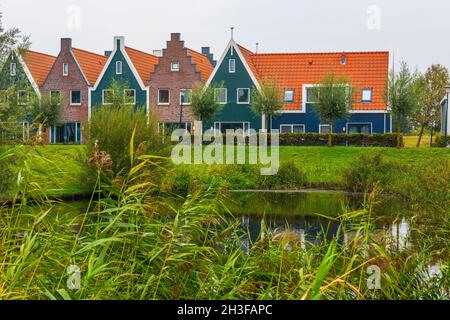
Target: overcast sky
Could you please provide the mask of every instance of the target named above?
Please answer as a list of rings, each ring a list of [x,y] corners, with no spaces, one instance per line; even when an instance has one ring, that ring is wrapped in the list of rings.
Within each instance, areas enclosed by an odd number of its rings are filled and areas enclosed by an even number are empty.
[[[112,36],[125,35],[127,45],[145,51],[164,48],[171,32],[180,32],[188,47],[199,50],[201,46],[210,46],[218,59],[230,38],[229,26],[235,26],[235,40],[254,51],[256,42],[260,43],[259,52],[309,52],[387,50],[395,53],[395,61],[404,60],[422,70],[434,63],[441,63],[450,69],[450,0],[242,0],[89,0],[1,0],[0,9],[3,13],[5,27],[19,27],[25,34],[30,34],[33,44],[32,49],[56,55],[59,50],[59,37],[72,37],[74,46],[99,53],[112,48]]]

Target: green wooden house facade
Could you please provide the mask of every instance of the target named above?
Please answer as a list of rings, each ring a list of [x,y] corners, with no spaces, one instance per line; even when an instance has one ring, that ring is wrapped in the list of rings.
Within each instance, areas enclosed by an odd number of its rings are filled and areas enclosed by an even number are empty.
[[[222,86],[222,89],[216,89],[216,98],[224,105],[219,113],[215,115],[212,120],[204,124],[204,129],[214,128],[222,132],[228,129],[241,129],[246,130],[250,129],[260,130],[262,127],[262,117],[255,114],[252,110],[250,105],[252,93],[258,87],[258,83],[244,57],[240,47],[236,44],[234,40],[231,40],[228,45],[206,85],[218,86]]]
[[[114,49],[109,55],[109,57],[94,87],[90,89],[89,118],[94,108],[103,107],[108,106],[107,93],[114,80],[123,86],[127,92],[127,104],[132,105],[136,108],[141,107],[148,111],[149,103],[149,89],[142,78],[147,71],[150,77],[150,71],[147,67],[149,63],[145,53],[129,48],[125,47],[124,43],[125,41],[124,37],[114,37]]]

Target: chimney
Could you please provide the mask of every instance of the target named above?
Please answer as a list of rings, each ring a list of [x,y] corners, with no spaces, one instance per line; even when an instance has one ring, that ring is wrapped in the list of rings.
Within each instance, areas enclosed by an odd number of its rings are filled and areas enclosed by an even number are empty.
[[[104,51],[104,56],[106,57],[110,57],[110,56],[112,53],[112,51]]]
[[[201,49],[201,53],[205,56],[207,57],[211,64],[215,67],[217,63],[217,62],[218,61],[214,60],[214,56],[210,51],[210,47],[202,47]]]
[[[163,53],[162,54],[162,50],[158,49],[159,50],[154,50],[153,49],[152,54],[157,57],[162,57]]]
[[[171,33],[171,41],[180,41],[181,36],[180,33]]]
[[[61,51],[67,51],[72,49],[72,39],[70,38],[61,38]]]
[[[125,38],[126,37],[120,36],[115,36],[114,39],[114,50],[124,49],[122,48],[124,48]]]

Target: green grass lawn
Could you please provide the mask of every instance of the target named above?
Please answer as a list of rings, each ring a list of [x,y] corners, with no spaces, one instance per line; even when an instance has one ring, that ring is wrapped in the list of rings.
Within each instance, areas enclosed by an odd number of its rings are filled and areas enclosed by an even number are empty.
[[[427,166],[430,160],[437,159],[450,161],[450,149],[426,148],[413,148],[397,149],[393,148],[347,147],[280,147],[280,158],[281,162],[291,159],[306,172],[308,182],[312,185],[339,185],[343,183],[343,170],[349,167],[354,159],[363,154],[373,154],[382,153],[386,159],[413,166]],[[83,146],[46,145],[35,147],[18,147],[18,153],[20,160],[17,171],[25,159],[28,159],[32,173],[31,181],[36,183],[35,187],[45,189],[48,195],[64,195],[88,192],[82,184],[82,167],[84,150]],[[200,165],[196,166],[189,166],[189,170],[196,176],[208,175],[217,166]],[[220,174],[220,169],[214,172]],[[26,155],[33,155],[31,158]]]

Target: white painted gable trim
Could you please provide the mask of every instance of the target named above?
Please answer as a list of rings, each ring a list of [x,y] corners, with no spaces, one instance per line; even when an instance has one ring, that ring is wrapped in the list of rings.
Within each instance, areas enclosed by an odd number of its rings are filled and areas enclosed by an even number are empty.
[[[238,54],[238,56],[242,62],[246,70],[250,76],[255,86],[258,90],[260,89],[260,85],[255,76],[249,67],[248,63],[247,62],[244,58],[236,43],[233,39],[231,39],[223,53],[212,73],[207,81],[204,87],[208,87],[211,83],[225,59],[229,50],[231,49]],[[228,71],[228,66],[227,69]]]
[[[95,84],[93,88],[93,91],[97,90],[98,87],[101,81],[113,59],[118,50],[120,50],[124,57],[134,76],[138,82],[140,86],[141,90],[146,91],[148,90],[148,88],[143,82],[125,49],[125,38],[123,37],[114,37],[114,49],[112,53],[110,55]],[[117,48],[117,40],[121,40],[122,46],[119,48]]]
[[[41,94],[38,86],[34,79],[25,62],[23,58],[17,50],[16,51],[15,49],[14,54],[17,58],[23,69],[24,70],[27,77],[38,97],[41,98]]]
[[[71,48],[69,51],[71,55],[77,66],[77,67],[80,71],[85,81],[88,86],[92,86],[91,85],[88,80],[83,70],[79,64]]]

